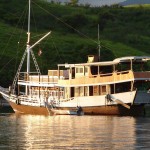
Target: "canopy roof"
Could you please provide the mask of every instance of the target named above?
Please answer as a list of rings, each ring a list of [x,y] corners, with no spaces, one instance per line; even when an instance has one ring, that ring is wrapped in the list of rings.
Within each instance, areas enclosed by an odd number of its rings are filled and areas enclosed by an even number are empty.
[[[114,62],[119,62],[117,63],[122,62],[131,62],[131,60],[134,62],[144,62],[150,60],[150,56],[129,56],[127,57],[123,57],[115,59]]]
[[[67,68],[72,67],[86,66],[108,66],[118,64],[118,62],[110,61],[106,61],[104,62],[98,62],[86,63],[72,64],[66,64],[68,63],[64,64],[58,64],[58,66],[63,66]]]
[[[132,62],[130,61],[135,62],[145,62],[149,60],[150,60],[150,56],[129,56],[127,57],[123,57],[115,59],[112,61],[97,62],[87,63],[72,64],[64,63],[66,64],[58,64],[58,67],[64,66],[66,68],[74,67],[85,66],[106,66],[115,65],[121,62]]]

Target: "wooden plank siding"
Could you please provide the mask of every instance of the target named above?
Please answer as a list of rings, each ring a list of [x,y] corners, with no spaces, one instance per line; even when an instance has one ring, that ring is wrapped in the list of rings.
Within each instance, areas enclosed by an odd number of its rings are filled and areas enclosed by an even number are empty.
[[[30,76],[29,79],[30,82],[38,82],[49,83],[53,83],[56,82],[54,83],[58,82],[58,78],[51,77],[49,76]]]
[[[134,72],[134,78],[137,79],[141,79],[150,80],[150,72],[149,71],[147,72]]]

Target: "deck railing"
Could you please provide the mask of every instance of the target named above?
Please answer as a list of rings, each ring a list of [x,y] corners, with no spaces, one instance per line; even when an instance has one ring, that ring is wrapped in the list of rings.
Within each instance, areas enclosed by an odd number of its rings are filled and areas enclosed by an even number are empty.
[[[106,83],[124,81],[128,81],[128,80],[130,81],[134,79],[133,72],[131,70],[127,70],[129,71],[116,72],[105,74],[96,75],[90,76],[83,76],[79,78],[64,80],[62,80],[62,79],[58,81],[58,84],[61,85],[74,85],[89,84],[93,84]]]
[[[58,81],[58,77],[56,76],[43,75],[39,75],[39,74],[33,72],[33,73],[28,76],[26,73],[22,72],[19,74],[18,82],[23,83],[23,82],[26,83],[35,83],[48,84],[57,83]]]

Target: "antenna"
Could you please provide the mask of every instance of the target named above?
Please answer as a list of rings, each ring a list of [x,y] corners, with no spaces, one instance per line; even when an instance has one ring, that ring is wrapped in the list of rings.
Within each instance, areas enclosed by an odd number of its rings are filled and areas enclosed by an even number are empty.
[[[99,29],[99,23],[98,26],[98,58],[100,62],[100,48],[101,50],[100,42]]]
[[[29,0],[28,4],[29,2],[28,13],[28,30],[27,34],[28,34],[27,44],[29,45],[30,41],[30,18],[31,4],[31,0]]]

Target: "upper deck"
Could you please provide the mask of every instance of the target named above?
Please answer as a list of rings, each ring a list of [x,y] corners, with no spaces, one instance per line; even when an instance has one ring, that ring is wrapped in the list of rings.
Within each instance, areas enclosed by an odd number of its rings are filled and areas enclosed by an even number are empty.
[[[133,81],[134,79],[133,72],[129,70],[130,71],[115,72],[107,74],[92,75],[88,76],[83,76],[72,79],[59,79],[58,81],[58,85],[66,87],[68,86],[72,87],[70,86],[84,86],[89,85],[87,86],[94,85],[104,85],[114,83],[118,83],[122,82]]]

